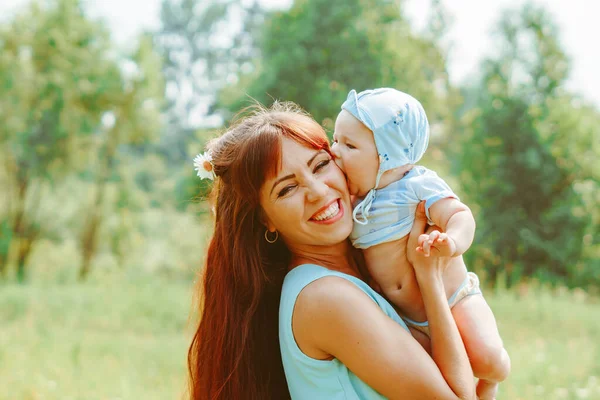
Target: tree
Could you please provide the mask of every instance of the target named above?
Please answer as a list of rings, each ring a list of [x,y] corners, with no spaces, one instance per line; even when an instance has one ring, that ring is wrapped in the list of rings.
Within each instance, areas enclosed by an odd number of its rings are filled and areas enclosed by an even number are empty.
[[[485,61],[483,65],[483,77],[476,96],[476,107],[465,113],[464,120],[465,136],[458,142],[459,177],[469,202],[475,205],[478,225],[475,250],[469,253],[470,263],[480,262],[494,280],[502,270],[507,272],[510,285],[524,276],[535,276],[545,280],[565,279],[570,284],[582,284],[575,277],[574,269],[582,255],[584,234],[589,220],[575,211],[584,206],[582,196],[575,190],[578,181],[586,178],[573,167],[579,151],[586,153],[579,145],[568,145],[568,151],[558,144],[573,140],[587,142],[592,139],[591,130],[580,124],[572,124],[569,129],[564,122],[558,124],[556,101],[561,98],[564,112],[574,112],[573,107],[563,102],[568,96],[563,87],[568,70],[568,60],[558,44],[558,32],[549,15],[541,8],[527,4],[520,12],[510,11],[505,14],[499,24],[500,45],[495,57]]]
[[[239,83],[226,88],[219,94],[219,105],[233,113],[248,104],[250,96],[264,104],[270,104],[273,99],[291,100],[308,110],[318,122],[323,122],[328,128],[332,128],[332,120],[337,114],[350,89],[362,90],[370,88],[389,86],[408,92],[422,101],[432,121],[437,121],[448,114],[447,76],[444,55],[431,36],[414,34],[403,14],[399,2],[386,0],[351,0],[341,3],[328,0],[296,0],[289,10],[278,12],[268,18],[260,38],[261,60],[256,63],[259,68],[241,77]]]
[[[126,102],[140,104],[139,92],[128,89],[131,83],[124,80],[107,33],[101,25],[87,19],[79,0],[52,0],[41,5],[33,3],[0,29],[0,85],[4,91],[0,99],[0,146],[5,168],[10,181],[6,191],[9,201],[0,224],[3,228],[0,249],[0,270],[6,268],[8,249],[16,248],[17,278],[25,281],[27,260],[33,245],[44,229],[44,222],[37,219],[37,215],[44,188],[60,179],[72,168],[82,168],[98,140],[102,142],[101,120],[107,112],[127,109]],[[141,115],[130,112],[128,116],[127,126],[146,124],[149,111]]]
[[[92,135],[99,123],[106,105],[119,90],[118,71],[106,56],[108,48],[108,36],[99,25],[86,20],[78,2],[74,0],[55,0],[46,8],[34,3],[1,30],[0,37],[0,82],[5,91],[0,99],[1,142],[6,168],[13,180],[8,195],[12,198],[10,210],[6,212],[12,234],[2,238],[10,249],[12,239],[17,241],[17,274],[21,282],[25,277],[26,261],[32,246],[43,228],[35,215],[41,199],[43,182],[51,182],[61,176],[77,154],[77,146],[82,137]],[[1,259],[3,269],[7,262]]]
[[[262,22],[264,15],[264,11],[257,0],[246,1],[234,0],[163,0],[161,11],[161,29],[153,35],[157,48],[164,58],[163,70],[167,87],[166,98],[167,130],[162,141],[162,149],[171,159],[179,161],[187,157],[186,142],[192,138],[199,127],[210,122],[209,118],[213,113],[213,105],[217,91],[229,82],[234,81],[241,72],[252,69],[252,61],[258,56],[254,40],[255,32]]]
[[[161,127],[160,113],[164,91],[164,83],[161,73],[161,61],[159,56],[154,52],[152,40],[149,36],[145,35],[140,38],[139,47],[129,59],[122,60],[125,64],[130,66],[131,71],[121,78],[122,82],[122,91],[119,97],[114,99],[110,107],[104,115],[106,121],[104,128],[98,136],[97,145],[98,160],[96,165],[95,180],[95,194],[93,202],[88,211],[88,218],[81,237],[82,263],[79,274],[79,279],[84,280],[89,273],[92,258],[96,251],[97,238],[98,230],[103,219],[103,209],[106,185],[113,172],[118,155],[117,151],[119,147],[127,144],[140,145],[156,139]]]

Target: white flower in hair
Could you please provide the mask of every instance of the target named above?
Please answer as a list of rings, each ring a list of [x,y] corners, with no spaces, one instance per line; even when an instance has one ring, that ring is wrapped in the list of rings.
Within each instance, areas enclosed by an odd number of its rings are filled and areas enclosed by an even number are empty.
[[[195,157],[193,161],[194,165],[194,168],[197,172],[197,176],[203,179],[207,179],[214,180],[215,176],[214,169],[212,162],[212,155],[209,149],[204,154],[200,154]]]

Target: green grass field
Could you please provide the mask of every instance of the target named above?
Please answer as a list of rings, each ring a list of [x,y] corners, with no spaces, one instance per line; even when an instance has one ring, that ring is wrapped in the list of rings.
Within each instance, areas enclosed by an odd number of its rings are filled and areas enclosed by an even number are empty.
[[[38,283],[22,286],[11,284],[0,284],[0,400],[83,399],[123,400],[134,399],[181,399],[184,393],[186,372],[185,362],[191,327],[188,321],[191,304],[191,284],[150,278],[137,281],[123,278],[100,283],[43,285]],[[502,387],[499,399],[600,399],[600,302],[580,292],[529,290],[527,294],[504,292],[486,296],[496,314],[506,346],[512,358],[513,370],[511,377]]]

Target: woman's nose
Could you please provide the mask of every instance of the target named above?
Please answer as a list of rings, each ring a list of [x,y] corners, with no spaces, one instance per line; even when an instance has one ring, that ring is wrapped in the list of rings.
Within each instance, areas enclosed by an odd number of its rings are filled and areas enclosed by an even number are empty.
[[[329,187],[325,182],[317,178],[313,178],[307,186],[307,197],[308,201],[313,202],[318,200],[326,196],[328,192]]]

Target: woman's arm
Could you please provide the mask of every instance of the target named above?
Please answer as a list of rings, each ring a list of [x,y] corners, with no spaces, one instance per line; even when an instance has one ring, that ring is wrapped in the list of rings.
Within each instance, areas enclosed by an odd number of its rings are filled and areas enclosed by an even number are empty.
[[[429,239],[429,234],[422,234],[427,228],[427,220],[423,201],[417,208],[414,222],[407,245],[407,258],[413,266],[425,307],[429,325],[432,352],[432,356],[445,379],[459,397],[471,398],[475,396],[475,389],[472,369],[460,334],[447,302],[443,280],[443,272],[451,258],[425,257],[425,253],[417,251],[417,248],[423,248],[424,242]],[[465,377],[469,378],[466,382]]]
[[[410,334],[407,330],[383,313],[374,301],[352,283],[342,278],[330,276],[322,278],[310,284],[302,291],[297,300],[293,318],[293,329],[296,340],[302,351],[310,357],[321,359],[337,358],[361,379],[388,399],[473,399],[466,388],[473,384],[473,374],[464,376],[462,381],[451,386],[434,361]],[[441,324],[437,322],[436,327],[443,329]],[[450,360],[456,366],[461,370],[460,365]],[[443,305],[448,309],[447,303]]]
[[[441,277],[447,258],[428,258],[416,253],[417,239],[425,228],[425,220],[418,217],[409,241],[409,254],[418,272],[417,278],[421,287],[429,322],[432,341],[433,360],[404,328],[383,313],[373,300],[349,281],[338,277],[326,277],[313,282],[302,291],[297,300],[293,318],[293,329],[296,340],[303,352],[311,357],[320,359],[337,358],[366,383],[386,397],[393,399],[475,399],[474,379],[465,349],[449,309]]]
[[[428,320],[431,344],[431,355],[448,384],[458,398],[473,398],[475,391],[472,369],[461,337],[447,301],[443,282],[442,271],[424,265],[418,258],[414,265],[415,273],[421,292]],[[431,258],[419,257],[435,262],[441,258]]]

